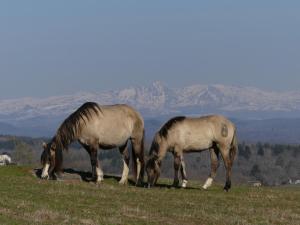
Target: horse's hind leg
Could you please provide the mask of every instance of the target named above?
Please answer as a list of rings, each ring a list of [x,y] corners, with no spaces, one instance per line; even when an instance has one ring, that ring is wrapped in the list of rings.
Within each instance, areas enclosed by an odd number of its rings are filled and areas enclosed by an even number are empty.
[[[144,143],[142,138],[140,139],[131,139],[132,145],[132,150],[134,170],[135,180],[136,178],[136,184],[137,186],[141,186],[143,184],[144,176],[144,145],[143,147]]]
[[[181,171],[182,181],[182,188],[186,188],[187,186],[188,181],[187,179],[186,170],[186,166],[182,155],[180,158],[181,162],[180,171]]]
[[[127,143],[125,145],[119,148],[120,153],[123,155],[123,171],[121,180],[118,182],[123,185],[124,185],[128,183],[129,167],[130,157],[129,155]]]
[[[230,158],[229,149],[230,148],[225,147],[221,147],[220,150],[221,154],[223,158],[224,163],[226,170],[226,182],[224,188],[224,190],[228,192],[231,187],[231,180],[232,166],[232,162]]]
[[[214,179],[215,179],[217,170],[219,166],[219,150],[216,146],[210,149],[211,163],[211,169],[210,174],[203,187],[205,190],[209,188],[212,184]]]

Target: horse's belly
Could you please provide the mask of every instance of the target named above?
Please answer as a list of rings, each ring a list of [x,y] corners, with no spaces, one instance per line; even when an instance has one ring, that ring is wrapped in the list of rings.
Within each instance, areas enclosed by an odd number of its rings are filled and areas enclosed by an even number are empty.
[[[124,145],[130,137],[132,132],[131,127],[127,126],[127,127],[122,123],[117,121],[108,123],[109,122],[104,123],[103,121],[96,121],[96,123],[90,124],[83,130],[81,139],[82,139],[86,140],[83,142],[91,142],[95,143],[95,141],[98,142],[98,143],[101,148],[108,149]]]
[[[113,134],[115,135],[108,134],[104,135],[99,138],[99,144],[104,146],[106,145],[110,145],[116,147],[121,146],[125,144],[127,144],[126,143],[130,137],[126,134],[125,133],[123,134]]]
[[[184,144],[186,145],[183,146],[183,150],[187,152],[199,151],[204,150],[211,148],[212,144],[211,140],[206,139],[206,140],[204,139],[202,140],[196,140],[190,141]]]
[[[211,147],[212,146],[213,138],[213,134],[210,129],[204,129],[201,127],[197,127],[193,129],[192,129],[188,127],[184,130],[180,132],[177,141],[178,143],[182,143],[182,148],[186,151],[198,151],[205,150]]]

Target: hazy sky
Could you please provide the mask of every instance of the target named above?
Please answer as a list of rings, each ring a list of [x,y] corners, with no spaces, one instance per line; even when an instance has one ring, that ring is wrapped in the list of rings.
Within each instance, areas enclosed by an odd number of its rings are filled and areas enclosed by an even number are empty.
[[[47,96],[85,91],[97,91],[117,89],[134,85],[146,85],[156,80],[160,80],[171,87],[175,87],[198,83],[208,84],[217,83],[254,86],[271,90],[300,90],[300,0],[294,0],[219,0],[196,1],[158,0],[145,1],[139,0],[109,0],[105,1],[95,0],[54,0],[48,1],[16,0],[1,0],[0,5],[0,99],[27,96]]]

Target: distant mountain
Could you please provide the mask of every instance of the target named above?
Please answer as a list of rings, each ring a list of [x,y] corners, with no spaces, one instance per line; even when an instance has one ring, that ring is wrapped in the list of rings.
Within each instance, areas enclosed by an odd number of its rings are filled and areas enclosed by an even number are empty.
[[[195,85],[182,88],[171,88],[167,87],[160,82],[156,82],[148,87],[133,87],[121,90],[95,93],[90,93],[82,92],[72,95],[50,97],[41,99],[37,98],[25,98],[9,100],[0,100],[0,121],[16,123],[22,121],[30,119],[62,117],[72,112],[82,104],[87,101],[94,101],[103,104],[107,104],[124,103],[132,105],[142,112],[145,117],[154,117],[163,115],[180,114],[193,114],[220,113],[231,116],[242,118],[250,118],[295,117],[300,116],[300,91],[286,92],[274,92],[264,91],[256,88],[218,85]]]
[[[13,134],[35,136],[49,136],[53,134],[61,121],[68,115],[75,110],[82,104],[87,101],[93,101],[103,104],[109,104],[124,103],[132,105],[142,113],[146,120],[148,128],[151,134],[157,129],[162,122],[175,115],[199,115],[217,113],[222,114],[229,117],[246,123],[242,129],[246,132],[242,136],[252,140],[258,137],[257,129],[263,123],[266,129],[278,130],[285,121],[276,123],[272,118],[278,118],[287,119],[300,118],[300,91],[282,92],[272,92],[250,87],[245,87],[218,85],[195,85],[182,88],[171,88],[166,86],[160,82],[156,82],[148,86],[132,87],[121,90],[108,91],[102,92],[80,92],[73,95],[57,96],[45,98],[25,98],[6,100],[0,100],[0,133],[5,134]],[[288,124],[292,126],[294,120],[289,120]],[[293,141],[299,138],[291,135]],[[293,130],[298,132],[298,127],[294,127]],[[259,129],[262,133],[264,129]],[[286,133],[290,130],[286,128]],[[248,136],[253,133],[253,137]],[[270,124],[270,121],[275,124]]]

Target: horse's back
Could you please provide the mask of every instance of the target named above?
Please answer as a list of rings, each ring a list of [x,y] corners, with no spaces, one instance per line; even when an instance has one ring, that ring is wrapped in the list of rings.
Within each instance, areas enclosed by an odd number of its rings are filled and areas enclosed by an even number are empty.
[[[196,117],[187,117],[173,125],[168,132],[168,142],[175,146],[178,145],[180,149],[185,149],[185,151],[190,151],[210,148],[214,142],[222,143],[227,144],[231,143],[235,130],[234,124],[225,117],[220,115],[208,115],[210,116]]]
[[[235,132],[235,126],[230,120],[225,117],[221,115],[207,115],[209,116],[205,116],[196,118],[187,118],[188,121],[197,129],[201,131],[206,130],[211,130],[209,131],[213,133],[213,136],[217,139],[225,139],[227,138],[232,139],[233,136]]]
[[[101,112],[97,114],[86,123],[81,133],[81,139],[83,143],[87,139],[94,139],[99,140],[102,144],[111,145],[115,144],[115,145],[119,146],[125,143],[133,134],[136,130],[137,124],[142,128],[138,132],[142,133],[144,126],[143,120],[139,113],[136,110],[129,106],[124,104],[123,105],[98,105]]]
[[[206,129],[209,130],[209,136],[212,140],[212,141],[220,144],[229,145],[232,141],[236,132],[236,128],[234,124],[228,119],[225,117],[221,115],[211,115],[207,116],[198,118],[198,124],[202,131]]]
[[[112,122],[117,124],[130,123],[133,125],[131,126],[136,126],[136,124],[138,124],[143,127],[144,127],[144,122],[142,117],[140,113],[132,107],[128,105],[124,104],[118,104],[114,105],[109,105],[99,106],[102,111],[102,115],[99,117],[103,120],[112,120]]]

